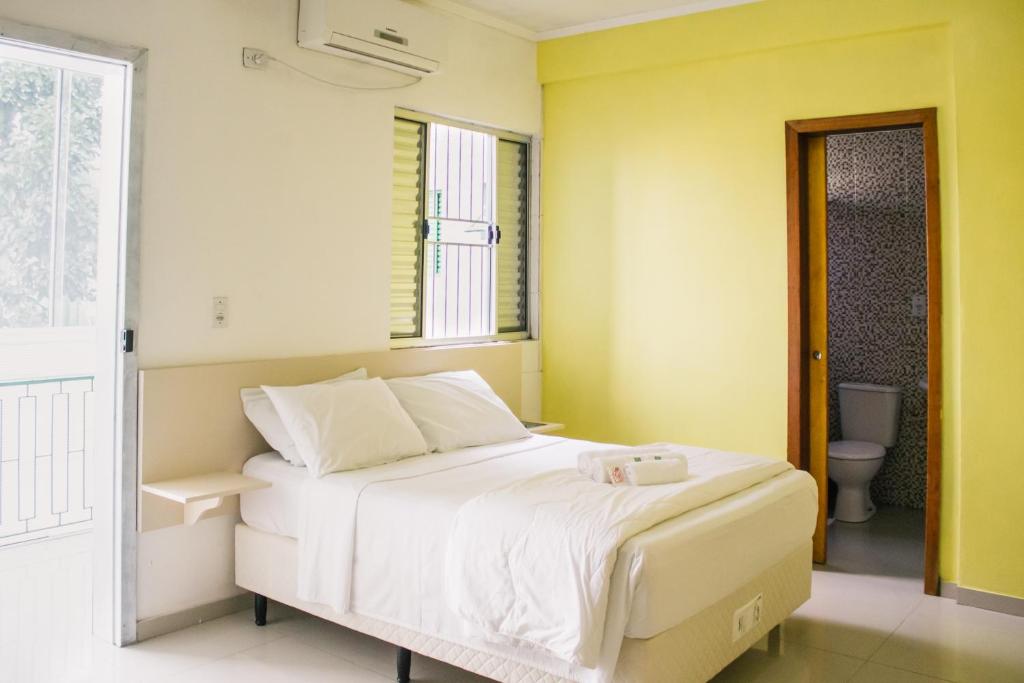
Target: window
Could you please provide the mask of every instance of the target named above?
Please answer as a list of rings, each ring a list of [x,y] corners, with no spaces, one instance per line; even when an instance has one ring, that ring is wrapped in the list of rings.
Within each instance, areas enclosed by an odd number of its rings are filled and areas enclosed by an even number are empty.
[[[522,136],[468,126],[403,111],[395,118],[394,141],[391,301],[391,338],[442,340],[476,338],[525,338],[528,334],[529,140]]]
[[[0,328],[24,328],[88,326],[94,323],[96,300],[96,238],[99,219],[102,105],[104,79],[100,75],[22,59],[23,50],[8,47],[0,59]]]

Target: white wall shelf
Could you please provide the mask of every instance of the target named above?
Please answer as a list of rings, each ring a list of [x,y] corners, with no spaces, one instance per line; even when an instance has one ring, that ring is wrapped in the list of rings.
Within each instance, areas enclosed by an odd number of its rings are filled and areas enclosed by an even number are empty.
[[[143,491],[184,505],[184,520],[186,525],[192,525],[205,517],[208,513],[221,505],[225,497],[249,491],[270,487],[271,483],[236,473],[226,472],[216,472],[177,479],[155,482],[141,485]]]
[[[531,433],[540,434],[559,431],[564,429],[564,424],[559,423],[521,420],[523,424]]]

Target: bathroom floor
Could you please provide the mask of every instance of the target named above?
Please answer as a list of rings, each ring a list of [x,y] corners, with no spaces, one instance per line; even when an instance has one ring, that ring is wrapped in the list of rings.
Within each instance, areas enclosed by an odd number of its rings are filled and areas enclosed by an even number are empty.
[[[865,523],[831,522],[829,526],[828,543],[828,561],[823,570],[872,575],[911,578],[923,578],[924,552],[924,511],[910,508],[879,506],[875,515]]]

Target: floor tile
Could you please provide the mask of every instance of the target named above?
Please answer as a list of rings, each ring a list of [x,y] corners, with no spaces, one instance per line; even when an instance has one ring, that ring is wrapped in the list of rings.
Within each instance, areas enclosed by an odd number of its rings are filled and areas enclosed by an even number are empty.
[[[922,600],[923,596],[916,580],[825,571],[814,571],[811,599],[797,610],[783,625],[783,635],[786,640],[866,660],[875,652]]]
[[[927,597],[922,602],[872,658],[874,662],[953,681],[995,683],[1024,681],[1024,618],[958,605],[950,599]]]
[[[93,661],[88,676],[78,676],[73,672],[69,673],[67,680],[108,680],[112,682],[131,682],[165,677],[218,660],[251,648],[265,645],[290,634],[295,627],[289,620],[259,628],[252,623],[249,611],[216,619],[199,625],[122,648],[117,648],[98,640],[93,641]]]
[[[265,644],[183,672],[175,679],[192,683],[222,683],[235,681],[251,683],[383,683],[392,679],[340,659],[300,641],[298,636],[286,636]]]
[[[838,571],[866,575],[912,578],[922,582],[924,561],[924,516],[922,510],[894,507],[879,507],[875,515],[865,523],[847,523],[836,521],[829,524],[828,535],[828,567]]]
[[[944,679],[941,679],[881,665],[873,662],[865,662],[852,679],[850,683],[945,683]]]
[[[716,683],[844,683],[850,680],[859,667],[863,664],[862,660],[793,643],[786,643],[782,654],[776,657],[758,649],[750,649],[712,679]]]

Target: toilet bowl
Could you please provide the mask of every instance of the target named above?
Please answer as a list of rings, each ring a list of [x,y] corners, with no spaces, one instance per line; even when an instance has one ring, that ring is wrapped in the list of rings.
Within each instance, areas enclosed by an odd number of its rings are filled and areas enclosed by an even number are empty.
[[[887,448],[895,444],[898,432],[902,393],[900,387],[857,383],[840,383],[839,387],[840,417],[843,440],[828,443],[828,474],[838,487],[834,519],[845,522],[864,522],[872,517],[876,509],[870,497],[870,483],[882,466]]]
[[[870,483],[883,464],[886,449],[878,444],[860,441],[837,441],[829,443],[828,458],[829,477],[836,482],[838,489],[835,508],[835,518],[840,521],[849,522],[865,522],[877,511],[870,497]]]

